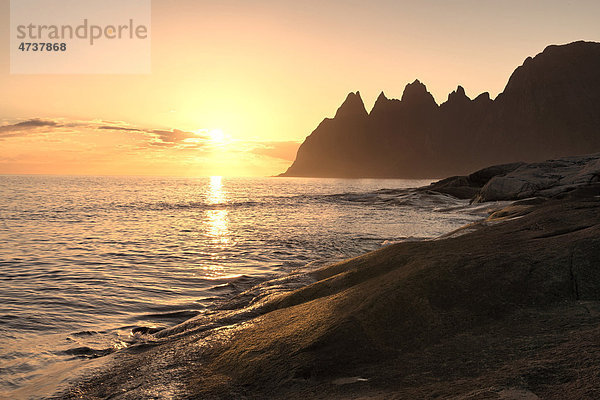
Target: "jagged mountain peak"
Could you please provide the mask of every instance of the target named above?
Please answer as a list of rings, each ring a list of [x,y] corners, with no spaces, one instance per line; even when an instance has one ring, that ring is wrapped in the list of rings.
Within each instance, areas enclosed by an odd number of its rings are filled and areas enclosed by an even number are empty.
[[[368,115],[364,103],[362,99],[359,91],[355,92],[351,92],[347,95],[346,99],[338,109],[335,116],[336,119],[343,118],[364,117]]]
[[[387,98],[383,91],[382,91],[375,102],[370,114],[372,116],[377,115],[380,111],[384,111],[389,103],[393,101]]]
[[[484,92],[480,94],[472,101],[477,102],[489,102],[493,101],[491,100],[489,92]]]
[[[380,117],[387,119],[388,116],[393,115],[400,109],[403,107],[402,101],[397,99],[392,98],[388,98],[383,91],[382,91],[375,102],[373,107],[370,113],[371,120],[376,120]]]
[[[459,85],[456,90],[451,92],[448,96],[448,103],[455,102],[464,102],[472,100],[467,96],[463,87]]]
[[[404,90],[401,101],[406,104],[413,104],[421,106],[437,106],[437,104],[431,93],[429,93],[426,86],[417,79],[411,83],[407,84]]]

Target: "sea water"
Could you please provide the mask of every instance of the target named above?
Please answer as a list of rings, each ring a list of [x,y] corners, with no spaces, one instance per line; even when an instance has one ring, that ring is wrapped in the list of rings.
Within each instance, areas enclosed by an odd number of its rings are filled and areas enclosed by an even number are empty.
[[[272,178],[220,178],[29,176],[0,176],[0,395],[20,388],[20,393],[27,393],[27,386],[57,363],[95,358],[129,345],[132,332],[148,328],[159,329],[175,325],[254,285],[292,272],[359,255],[398,241],[431,239],[486,216],[487,208],[471,206],[465,201],[439,194],[411,189],[425,185],[430,181]]]

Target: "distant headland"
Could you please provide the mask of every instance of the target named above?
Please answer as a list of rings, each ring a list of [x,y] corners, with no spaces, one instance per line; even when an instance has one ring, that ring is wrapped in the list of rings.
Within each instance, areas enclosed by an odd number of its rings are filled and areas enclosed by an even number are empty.
[[[382,91],[370,113],[366,110],[359,92],[349,94],[333,118],[325,118],[299,148],[295,162],[282,176],[361,178],[431,178],[462,174],[492,164],[526,161],[530,162],[559,157],[600,151],[600,43],[580,41],[564,45],[552,45],[533,58],[529,57],[514,71],[502,93],[492,100],[487,92],[470,100],[461,86],[449,94],[447,102],[438,105],[423,83],[417,80],[407,85],[401,100],[388,99]]]

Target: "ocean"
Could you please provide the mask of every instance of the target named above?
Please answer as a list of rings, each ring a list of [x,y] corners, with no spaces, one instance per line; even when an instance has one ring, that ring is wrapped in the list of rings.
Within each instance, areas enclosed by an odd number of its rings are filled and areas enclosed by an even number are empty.
[[[309,270],[334,261],[352,257],[400,241],[432,239],[487,216],[493,205],[470,205],[466,201],[435,193],[413,190],[431,181],[276,178],[221,178],[34,176],[0,176],[0,396],[19,397],[41,390],[34,386],[57,365],[64,362],[76,363],[99,357],[134,343],[138,333],[170,327],[213,308],[219,303],[261,283],[298,271]],[[289,290],[294,287],[274,287],[270,290]]]

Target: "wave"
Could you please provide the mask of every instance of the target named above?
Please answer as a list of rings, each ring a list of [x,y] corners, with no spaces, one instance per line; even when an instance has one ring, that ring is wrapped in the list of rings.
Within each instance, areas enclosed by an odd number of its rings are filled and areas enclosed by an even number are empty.
[[[119,205],[120,208],[131,208],[156,211],[169,210],[221,210],[251,208],[267,206],[275,206],[298,205],[320,203],[351,203],[373,205],[431,208],[436,206],[449,205],[466,202],[448,195],[416,188],[410,189],[384,189],[367,192],[348,192],[328,194],[302,194],[287,196],[265,196],[255,200],[229,201],[215,203],[199,201],[179,202],[168,202],[162,201],[154,203],[136,204],[137,203]]]

